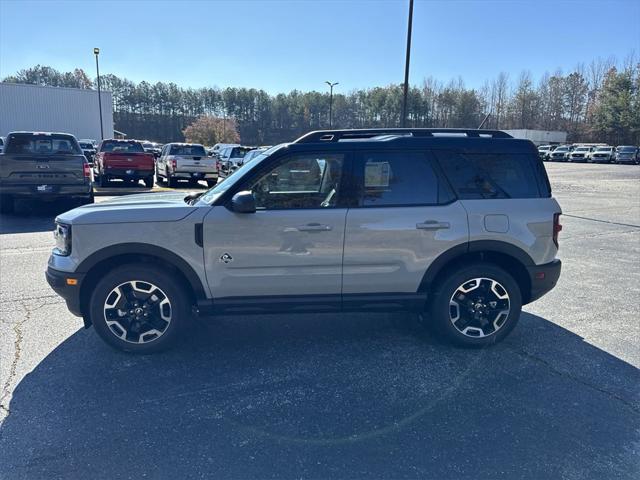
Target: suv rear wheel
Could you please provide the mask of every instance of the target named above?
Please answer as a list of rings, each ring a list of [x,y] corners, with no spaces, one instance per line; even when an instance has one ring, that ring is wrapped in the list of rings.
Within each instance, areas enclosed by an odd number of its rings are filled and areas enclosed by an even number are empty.
[[[450,273],[441,284],[437,286],[431,301],[429,322],[444,338],[460,346],[481,347],[499,342],[510,333],[517,323],[521,314],[522,302],[520,288],[511,275],[503,269],[493,264],[479,263],[460,268]]]
[[[186,294],[179,284],[164,270],[150,265],[142,264],[129,264],[110,271],[97,283],[91,296],[90,305],[90,318],[98,334],[111,346],[120,350],[135,353],[151,353],[166,349],[174,343],[183,327],[187,323],[191,313],[191,307]]]

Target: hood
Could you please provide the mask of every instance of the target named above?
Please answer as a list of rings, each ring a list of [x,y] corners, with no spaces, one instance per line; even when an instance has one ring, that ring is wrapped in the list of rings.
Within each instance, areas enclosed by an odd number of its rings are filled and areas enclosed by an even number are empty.
[[[189,192],[163,192],[161,193],[153,193],[128,195],[76,208],[58,216],[56,220],[66,224],[76,225],[89,224],[162,222],[180,221],[198,208],[183,202]]]

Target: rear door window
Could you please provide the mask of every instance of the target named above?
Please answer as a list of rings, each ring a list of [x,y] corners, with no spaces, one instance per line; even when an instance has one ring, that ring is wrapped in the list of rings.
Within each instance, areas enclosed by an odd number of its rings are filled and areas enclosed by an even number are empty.
[[[460,199],[524,198],[537,198],[541,196],[540,189],[545,183],[539,178],[542,173],[529,154],[480,154],[438,151],[436,155],[449,181]]]
[[[447,202],[453,199],[447,188],[440,181],[426,153],[411,151],[373,151],[356,154],[355,173],[358,183],[358,205],[365,207],[434,205]]]

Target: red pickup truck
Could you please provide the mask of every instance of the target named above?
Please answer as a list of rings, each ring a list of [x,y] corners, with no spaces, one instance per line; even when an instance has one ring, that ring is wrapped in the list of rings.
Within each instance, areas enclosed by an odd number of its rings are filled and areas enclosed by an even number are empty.
[[[126,140],[108,139],[101,142],[94,160],[95,171],[100,187],[106,187],[112,179],[119,178],[134,185],[143,180],[147,188],[152,188],[154,184],[154,176],[155,162],[153,153],[146,153],[141,143],[134,140]]]

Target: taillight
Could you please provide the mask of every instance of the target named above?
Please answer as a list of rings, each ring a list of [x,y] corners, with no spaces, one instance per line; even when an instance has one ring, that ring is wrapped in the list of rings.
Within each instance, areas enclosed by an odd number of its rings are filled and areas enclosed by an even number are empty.
[[[558,213],[554,214],[553,229],[553,241],[557,248],[559,248],[558,237],[559,233],[562,229],[562,225],[560,223],[560,215],[561,214]]]
[[[85,162],[84,164],[83,162],[83,174],[84,178],[90,178],[91,176],[91,169],[89,164]]]

